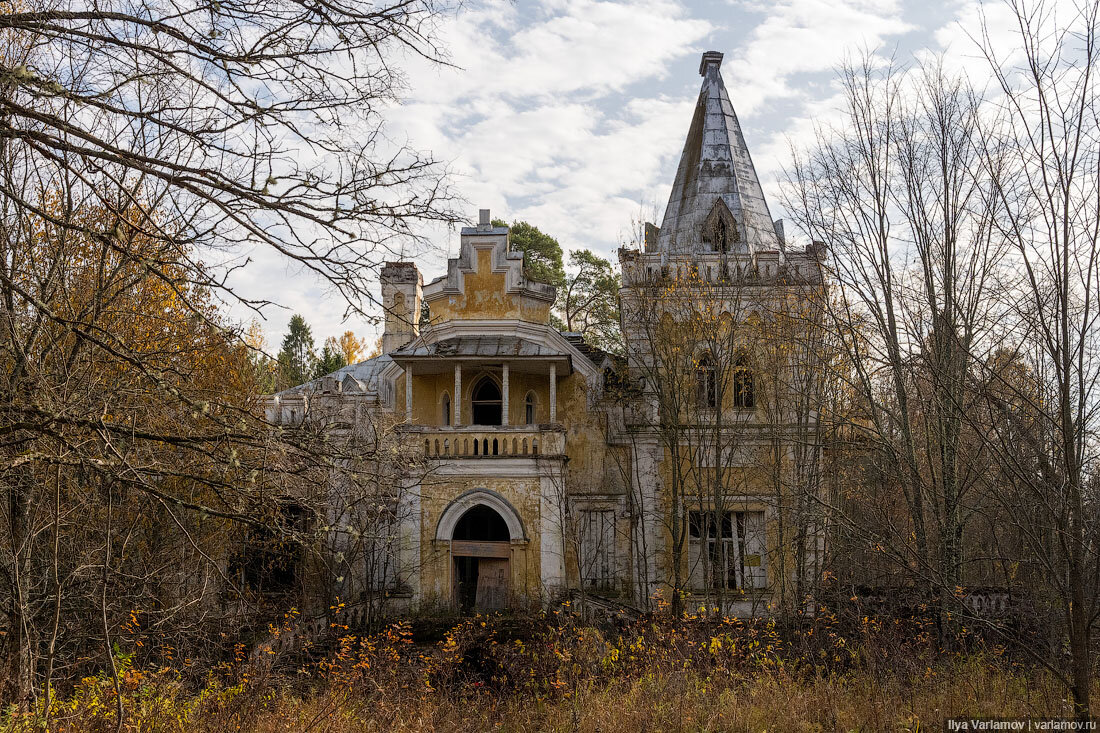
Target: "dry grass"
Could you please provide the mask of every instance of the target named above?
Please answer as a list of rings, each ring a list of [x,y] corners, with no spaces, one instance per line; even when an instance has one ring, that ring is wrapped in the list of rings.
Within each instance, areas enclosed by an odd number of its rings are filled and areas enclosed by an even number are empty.
[[[898,626],[890,635],[874,625],[847,636],[825,623],[783,635],[767,624],[743,625],[735,621],[646,622],[612,634],[545,619],[504,627],[498,621],[483,619],[460,624],[438,644],[413,644],[406,626],[396,626],[370,638],[347,637],[332,658],[292,675],[274,673],[268,665],[233,664],[210,672],[203,685],[188,684],[175,670],[140,672],[128,667],[123,657],[122,689],[125,730],[198,732],[353,731],[713,731],[897,731],[940,730],[945,716],[1058,716],[1070,714],[1060,684],[1047,673],[1010,662],[1002,650],[972,645],[964,655],[940,655],[930,643],[912,643],[912,630]],[[85,680],[53,706],[51,730],[78,733],[115,730],[114,680],[103,675]],[[42,715],[7,713],[0,730],[20,733],[36,729]]]

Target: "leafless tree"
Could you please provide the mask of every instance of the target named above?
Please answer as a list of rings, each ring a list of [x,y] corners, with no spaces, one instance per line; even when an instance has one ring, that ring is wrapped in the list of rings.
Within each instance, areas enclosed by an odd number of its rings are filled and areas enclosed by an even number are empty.
[[[1018,276],[1008,300],[1012,339],[1008,345],[1011,360],[1024,364],[1028,378],[1006,379],[1005,370],[990,368],[986,374],[995,387],[988,439],[1005,482],[997,488],[1013,503],[1025,502],[1031,510],[1022,534],[1027,553],[1044,571],[1068,648],[1070,665],[1058,670],[1072,693],[1076,714],[1084,720],[1091,713],[1090,686],[1094,671],[1092,633],[1100,608],[1100,559],[1097,555],[1097,429],[1100,416],[1100,312],[1097,308],[1100,248],[1100,97],[1095,76],[1100,66],[1100,3],[1082,2],[1068,15],[1056,14],[1053,4],[1010,1],[1006,4],[1016,22],[1014,52],[1002,51],[984,26],[979,40],[1000,93],[996,103],[1009,122],[987,138],[983,170],[1004,213],[997,233],[1007,241]],[[1034,418],[1026,431],[1002,408],[1006,404],[1025,408],[1016,412]],[[1032,437],[1022,451],[1021,434]]]
[[[995,224],[999,205],[983,178],[972,174],[980,165],[983,153],[980,100],[962,81],[947,76],[938,63],[911,70],[877,65],[870,56],[841,70],[847,105],[844,126],[819,130],[817,145],[808,158],[799,158],[791,171],[788,202],[805,231],[831,248],[831,274],[838,287],[825,317],[846,353],[848,387],[864,407],[866,420],[859,426],[905,499],[908,521],[892,527],[909,540],[899,544],[909,578],[916,579],[930,597],[935,589],[959,586],[965,499],[980,474],[962,443],[970,375],[976,361],[994,342],[997,313],[990,298],[1005,250]]]
[[[863,505],[859,519],[840,511],[843,521],[900,569],[900,576],[938,598],[944,631],[966,614],[964,586],[998,567],[1001,584],[1026,599],[1068,648],[1069,666],[1041,636],[1023,646],[1067,683],[1078,717],[1087,717],[1092,669],[1091,634],[1098,608],[1094,480],[1097,360],[1097,235],[1100,224],[1100,141],[1097,136],[1097,3],[1080,4],[1073,13],[1056,17],[1050,3],[1005,3],[1016,24],[1011,43],[1001,47],[985,28],[976,40],[990,63],[994,85],[983,99],[937,64],[905,70],[866,61],[843,69],[848,117],[842,128],[821,131],[815,151],[796,162],[789,179],[788,200],[807,233],[830,244],[838,298],[828,315],[844,351],[854,415],[851,428],[862,436],[875,469],[866,478],[882,501],[876,517]],[[991,631],[1010,632],[991,619],[974,619]],[[904,517],[893,511],[893,491],[904,498]]]
[[[57,0],[45,3],[8,3],[0,11],[0,360],[2,530],[0,565],[4,668],[2,700],[27,705],[52,679],[79,673],[78,660],[96,659],[115,670],[114,643],[122,636],[156,632],[156,654],[224,643],[217,632],[223,591],[241,598],[228,547],[243,526],[263,530],[301,483],[345,466],[340,441],[319,442],[297,431],[273,429],[262,419],[241,334],[218,310],[227,301],[261,309],[270,299],[247,297],[234,288],[234,273],[260,247],[329,283],[355,313],[365,311],[375,268],[397,239],[415,239],[417,222],[454,220],[442,169],[426,156],[386,138],[382,114],[402,89],[394,57],[406,53],[442,61],[430,34],[441,7],[429,2],[382,4],[163,0],[88,4]],[[273,521],[282,536],[305,540],[293,522]]]

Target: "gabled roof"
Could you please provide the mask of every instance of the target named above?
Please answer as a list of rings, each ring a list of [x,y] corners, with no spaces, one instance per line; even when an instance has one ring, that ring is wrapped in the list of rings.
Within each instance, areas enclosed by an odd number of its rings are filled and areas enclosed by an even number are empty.
[[[377,391],[377,378],[381,371],[393,360],[387,355],[381,355],[355,364],[346,366],[327,375],[279,392],[276,396],[285,396],[308,392],[319,392],[322,387],[322,381],[327,377],[332,377],[342,384],[342,392],[347,393]]]
[[[703,82],[670,197],[653,251],[687,253],[698,249],[702,240],[703,224],[720,198],[737,223],[739,239],[746,248],[741,251],[780,250],[781,245],[743,134],[720,73],[721,53],[711,51],[703,54],[700,69]]]

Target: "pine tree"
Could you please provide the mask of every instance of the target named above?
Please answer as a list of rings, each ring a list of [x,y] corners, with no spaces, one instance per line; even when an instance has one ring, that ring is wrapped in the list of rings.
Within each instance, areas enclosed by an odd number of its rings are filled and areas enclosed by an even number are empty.
[[[321,353],[314,370],[314,378],[318,378],[336,371],[346,366],[348,362],[341,350],[340,345],[334,337],[329,337],[324,344]]]
[[[563,284],[565,278],[562,248],[554,237],[544,233],[535,226],[523,221],[512,222],[509,235],[510,248],[514,251],[523,252],[525,276],[532,280],[549,284],[559,287]],[[493,226],[508,226],[503,220],[492,220]]]
[[[287,334],[284,338],[278,357],[279,375],[279,388],[284,389],[304,383],[312,377],[317,360],[311,328],[300,314],[295,314],[289,321]]]

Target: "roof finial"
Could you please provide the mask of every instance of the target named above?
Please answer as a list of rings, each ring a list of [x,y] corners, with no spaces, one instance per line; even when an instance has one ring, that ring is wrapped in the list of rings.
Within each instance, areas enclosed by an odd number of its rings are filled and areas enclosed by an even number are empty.
[[[712,66],[717,70],[720,66],[724,55],[720,52],[714,51],[703,52],[699,70],[700,76],[706,76],[707,69]]]

